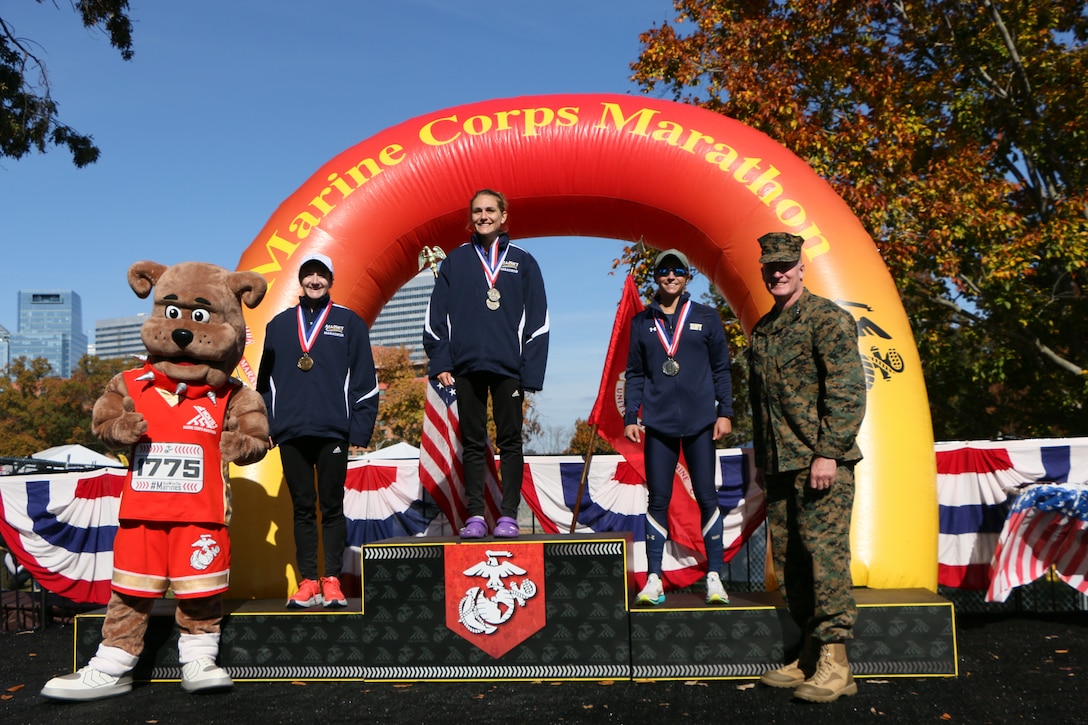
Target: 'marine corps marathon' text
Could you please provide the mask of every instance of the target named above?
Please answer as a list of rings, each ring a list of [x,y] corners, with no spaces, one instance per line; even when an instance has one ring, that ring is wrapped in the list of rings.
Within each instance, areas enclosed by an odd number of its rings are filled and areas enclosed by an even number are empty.
[[[831,244],[815,223],[810,222],[805,208],[800,202],[786,195],[786,189],[778,179],[782,172],[771,163],[764,167],[761,157],[745,157],[735,148],[695,128],[688,128],[663,116],[660,110],[642,108],[626,114],[617,102],[602,102],[599,113],[590,121],[596,129],[632,134],[671,146],[697,157],[727,175],[770,209],[783,226],[806,240],[805,253],[810,259],[828,252]],[[405,160],[408,153],[401,144],[390,143],[378,152],[327,176],[327,185],[304,204],[303,208],[294,215],[286,230],[275,229],[264,242],[268,260],[251,270],[268,276],[280,271],[299,245],[343,201],[373,178]],[[464,136],[479,137],[491,134],[512,133],[528,138],[537,137],[544,128],[564,129],[582,123],[579,106],[563,106],[555,109],[546,107],[511,109],[461,118],[455,114],[429,120],[418,130],[418,138],[425,146],[436,147],[456,142]]]

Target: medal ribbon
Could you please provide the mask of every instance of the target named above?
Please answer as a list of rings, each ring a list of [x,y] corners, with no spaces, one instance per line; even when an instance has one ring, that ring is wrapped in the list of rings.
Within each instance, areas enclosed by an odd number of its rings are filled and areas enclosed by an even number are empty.
[[[315,343],[317,335],[327,318],[332,306],[331,298],[324,308],[316,317],[313,324],[309,326],[305,324],[302,305],[299,305],[297,309],[298,327],[298,333],[300,345],[304,353],[308,353]]]
[[[677,350],[692,303],[689,298],[677,316],[677,323],[675,329],[675,337],[670,340],[665,330],[664,320],[660,320],[655,326],[658,337],[666,353],[669,358],[674,358]]]
[[[499,237],[492,244],[486,258],[482,247],[478,244],[473,244],[474,248],[481,262],[489,288],[494,288],[503,263],[509,251],[509,244],[503,251],[500,258],[498,251],[499,243]]]

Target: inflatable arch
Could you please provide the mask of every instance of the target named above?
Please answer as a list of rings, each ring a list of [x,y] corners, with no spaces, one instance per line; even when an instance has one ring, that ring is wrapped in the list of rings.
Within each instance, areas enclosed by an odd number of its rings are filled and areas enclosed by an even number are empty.
[[[241,257],[238,268],[263,273],[271,287],[262,305],[246,314],[251,336],[238,372],[253,385],[267,320],[297,302],[297,260],[306,252],[321,251],[337,262],[336,299],[372,323],[386,301],[418,271],[417,257],[424,246],[454,247],[466,240],[466,206],[473,190],[488,187],[503,191],[511,202],[511,237],[559,236],[601,237],[682,249],[725,296],[747,332],[772,303],[760,279],[757,238],[766,231],[785,230],[804,236],[808,288],[838,301],[858,320],[859,343],[869,377],[868,409],[860,441],[866,459],[859,465],[852,540],[854,584],[876,588],[936,587],[938,523],[932,429],[917,350],[897,290],[871,238],[845,204],[809,166],[770,138],[736,121],[693,106],[627,95],[553,95],[490,100],[429,113],[392,127],[333,157],[280,206]],[[235,471],[235,558],[231,593],[249,597],[280,596],[292,585],[291,509],[276,454],[262,463]]]

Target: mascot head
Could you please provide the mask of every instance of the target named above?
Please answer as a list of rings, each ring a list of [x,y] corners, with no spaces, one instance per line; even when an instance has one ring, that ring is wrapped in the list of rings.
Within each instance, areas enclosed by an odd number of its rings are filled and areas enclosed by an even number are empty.
[[[168,267],[151,261],[140,261],[131,266],[128,273],[129,285],[140,298],[146,298],[154,288],[154,305],[152,315],[141,327],[142,340],[149,354],[148,363],[159,372],[178,382],[208,385],[216,389],[226,384],[243,355],[246,333],[242,304],[252,309],[262,300],[267,290],[267,282],[260,274],[250,271],[231,272],[216,265],[198,262],[187,262]]]

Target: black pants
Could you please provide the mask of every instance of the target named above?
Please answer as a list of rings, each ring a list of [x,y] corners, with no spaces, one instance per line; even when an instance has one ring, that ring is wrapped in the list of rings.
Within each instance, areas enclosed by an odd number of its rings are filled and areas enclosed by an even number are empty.
[[[501,516],[516,518],[520,504],[523,473],[522,408],[523,396],[519,380],[488,372],[476,372],[456,376],[456,387],[463,453],[463,466],[468,512],[469,516],[483,516],[485,507],[484,490],[486,471],[485,453],[487,440],[487,399],[490,391],[497,435],[496,444],[501,455],[500,466],[502,492]]]
[[[302,579],[317,579],[319,575],[317,563],[318,535],[315,506],[320,505],[322,525],[321,536],[324,546],[324,576],[340,576],[346,539],[346,520],[343,512],[344,488],[348,459],[348,443],[344,440],[314,437],[299,437],[279,444],[284,477],[293,502],[296,562]]]

